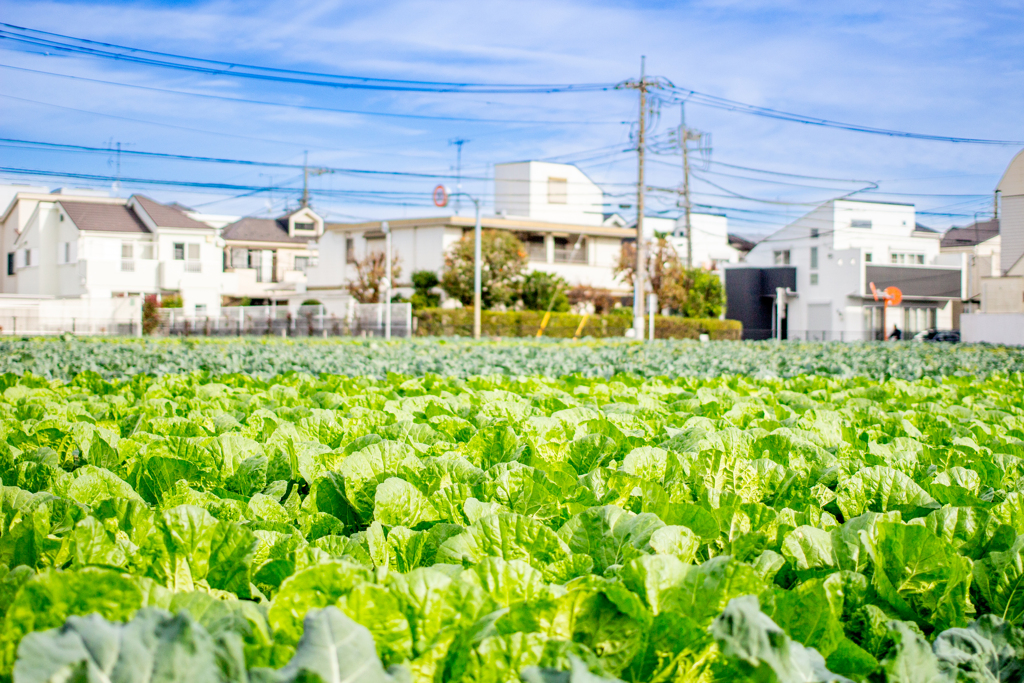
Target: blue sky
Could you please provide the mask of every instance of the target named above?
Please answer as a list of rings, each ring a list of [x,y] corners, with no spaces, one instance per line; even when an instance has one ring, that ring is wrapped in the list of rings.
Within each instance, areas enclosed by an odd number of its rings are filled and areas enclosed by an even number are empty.
[[[959,137],[1024,140],[1024,2],[758,2],[751,0],[622,3],[573,0],[342,2],[40,2],[21,0],[4,4],[3,22],[111,43],[211,59],[310,71],[433,81],[543,83],[615,83],[638,75],[640,56],[646,54],[648,72],[685,88],[766,107],[876,127]],[[636,155],[627,151],[638,105],[632,91],[542,94],[401,93],[331,89],[198,74],[79,56],[45,54],[0,39],[0,137],[132,150],[299,164],[307,151],[310,165],[443,175],[455,172],[455,138],[463,138],[464,188],[488,196],[493,163],[529,159],[572,160],[606,188],[612,206],[634,204],[628,184],[636,179]],[[694,201],[729,215],[732,232],[761,235],[808,210],[807,205],[878,183],[878,189],[855,196],[917,204],[920,222],[937,227],[968,223],[991,208],[991,191],[1018,147],[943,143],[868,135],[726,112],[690,103],[687,123],[712,135],[711,164],[698,166]],[[121,194],[137,191],[217,213],[265,215],[295,204],[302,171],[121,156],[120,177],[282,188],[240,197],[241,191],[122,184]],[[432,215],[429,197],[435,178],[331,173],[310,180],[315,206],[333,220]],[[30,150],[7,144],[0,166],[92,175],[117,175],[114,154]],[[679,156],[654,155],[648,183],[669,189],[680,184]],[[656,115],[655,136],[679,124],[679,106],[666,101]],[[71,186],[110,184],[7,174],[2,180]],[[675,216],[676,196],[655,192],[649,196],[650,211]],[[272,106],[185,95],[181,92],[278,103]],[[734,166],[807,176],[796,178],[738,169]],[[457,121],[445,118],[501,119],[497,122]],[[359,110],[377,115],[342,113],[322,109]],[[96,81],[134,85],[174,92],[125,87]]]

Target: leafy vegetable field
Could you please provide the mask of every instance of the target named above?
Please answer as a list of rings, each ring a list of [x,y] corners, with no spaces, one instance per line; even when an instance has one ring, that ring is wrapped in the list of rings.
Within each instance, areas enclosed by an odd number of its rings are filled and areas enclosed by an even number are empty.
[[[418,339],[388,344],[371,341],[208,340],[193,338],[183,340],[123,340],[119,341],[63,340],[0,341],[0,372],[31,373],[50,378],[67,379],[88,370],[111,380],[138,373],[163,374],[200,370],[215,373],[248,373],[266,377],[287,372],[330,373],[384,378],[388,372],[416,375],[431,373],[459,377],[492,374],[563,376],[576,373],[609,378],[620,372],[643,376],[686,376],[707,377],[736,374],[767,378],[807,374],[912,379],[953,375],[983,377],[993,373],[1024,372],[1024,348],[1014,348],[905,342],[893,344],[735,342],[707,344],[680,340],[638,344],[626,341],[503,341],[479,343],[463,340]]]
[[[801,374],[787,379],[732,376],[700,378],[468,376],[483,353],[464,343],[440,352],[454,366],[446,373],[367,378],[293,373],[241,374],[80,374],[67,380],[0,374],[2,521],[0,528],[0,677],[21,683],[77,681],[288,682],[748,682],[1020,682],[1024,673],[1024,376],[996,371],[1019,360],[1015,352],[965,347],[943,351],[986,372],[960,377],[932,346],[892,345],[887,362],[947,369],[916,381]],[[127,363],[133,347],[174,360],[180,345],[47,342],[36,347],[53,354],[49,373],[63,377],[57,349],[67,348],[66,372],[95,349],[97,362]],[[777,359],[840,358],[841,348],[719,345],[723,368],[759,354]],[[241,348],[245,362],[291,345],[195,345],[198,359]],[[370,357],[369,345],[349,345],[344,352],[312,344],[293,347],[308,366],[322,349],[331,359]],[[705,346],[665,344],[651,351],[668,360],[671,349],[710,359]],[[638,347],[594,345],[571,353],[628,356]],[[567,346],[526,346],[520,358],[544,356]]]

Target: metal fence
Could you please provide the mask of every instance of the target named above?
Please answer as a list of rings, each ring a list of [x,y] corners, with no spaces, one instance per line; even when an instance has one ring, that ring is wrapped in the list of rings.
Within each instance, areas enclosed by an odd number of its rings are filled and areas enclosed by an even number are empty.
[[[364,304],[352,303],[342,315],[330,312],[322,305],[301,306],[294,310],[284,306],[270,306],[222,307],[219,315],[193,314],[189,315],[178,309],[161,309],[159,325],[153,334],[172,336],[268,336],[291,337],[385,337],[387,304]],[[391,337],[396,338],[411,337],[414,330],[411,303],[391,303]]]
[[[93,336],[136,336],[141,334],[141,322],[112,320],[108,318],[78,317],[50,317],[28,312],[20,312],[16,315],[0,314],[0,336],[49,336],[69,333],[74,335]]]

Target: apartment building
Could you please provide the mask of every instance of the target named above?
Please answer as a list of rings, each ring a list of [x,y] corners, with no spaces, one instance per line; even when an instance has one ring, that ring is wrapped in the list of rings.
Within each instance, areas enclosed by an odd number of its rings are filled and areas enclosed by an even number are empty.
[[[219,312],[221,296],[222,251],[215,228],[190,218],[183,210],[136,194],[127,199],[77,191],[73,194],[60,190],[52,192],[16,192],[0,219],[5,260],[4,276],[0,281],[1,293],[69,298],[99,299],[157,294],[182,296],[184,308],[192,313]]]
[[[963,289],[963,254],[941,253],[941,234],[917,223],[914,205],[844,199],[829,201],[759,242],[747,255],[745,266],[724,266],[729,318],[743,320],[746,338],[792,338],[826,340],[884,339],[898,327],[905,337],[924,330],[957,328]],[[886,309],[883,329],[883,302],[873,299],[871,284],[880,290],[893,285],[903,292],[902,304]]]

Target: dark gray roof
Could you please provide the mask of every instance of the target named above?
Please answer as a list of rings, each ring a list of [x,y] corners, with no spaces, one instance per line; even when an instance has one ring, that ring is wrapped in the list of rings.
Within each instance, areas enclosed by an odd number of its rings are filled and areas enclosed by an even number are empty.
[[[196,221],[188,216],[180,209],[174,206],[162,204],[142,195],[134,195],[133,197],[159,228],[185,228],[210,229],[209,225]]]
[[[754,248],[755,243],[740,236],[733,234],[728,234],[728,241],[730,245],[738,250],[748,252]]]
[[[931,228],[920,223],[915,223],[915,231],[921,232],[934,233],[938,233],[938,230]]]
[[[962,247],[973,246],[992,238],[1000,234],[1000,227],[998,218],[986,221],[982,221],[966,227],[954,227],[950,229],[943,235],[940,245],[942,247]]]
[[[133,233],[149,233],[149,231],[133,211],[124,205],[100,203],[65,201],[58,202],[78,228],[85,231],[99,231]]]
[[[292,243],[301,244],[308,243],[316,238],[311,236],[289,236],[287,218],[269,219],[246,217],[224,227],[221,235],[223,239],[231,241],[266,242]]]

